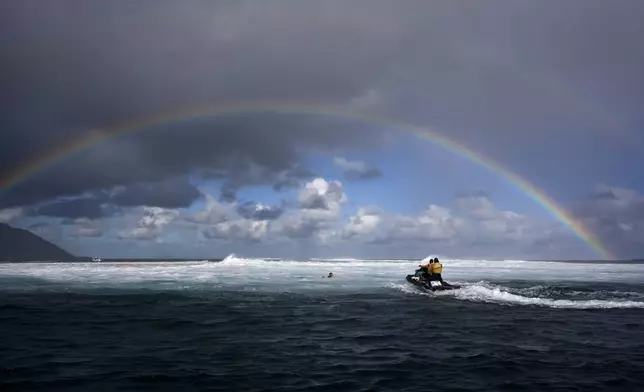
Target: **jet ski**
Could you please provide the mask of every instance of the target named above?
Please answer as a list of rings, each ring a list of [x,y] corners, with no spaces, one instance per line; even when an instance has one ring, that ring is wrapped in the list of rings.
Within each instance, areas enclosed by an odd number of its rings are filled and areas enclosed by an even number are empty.
[[[422,289],[432,291],[443,291],[448,290],[459,289],[462,287],[458,285],[453,285],[443,281],[437,280],[427,280],[422,269],[415,270],[415,274],[411,274],[406,276],[407,281]]]

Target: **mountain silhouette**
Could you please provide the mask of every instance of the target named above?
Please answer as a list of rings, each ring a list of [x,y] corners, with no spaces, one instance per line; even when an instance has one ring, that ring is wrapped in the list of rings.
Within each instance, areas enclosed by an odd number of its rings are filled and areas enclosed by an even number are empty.
[[[78,259],[68,252],[25,229],[15,228],[6,224],[0,223],[0,261],[12,261],[16,262],[25,261],[70,261]]]

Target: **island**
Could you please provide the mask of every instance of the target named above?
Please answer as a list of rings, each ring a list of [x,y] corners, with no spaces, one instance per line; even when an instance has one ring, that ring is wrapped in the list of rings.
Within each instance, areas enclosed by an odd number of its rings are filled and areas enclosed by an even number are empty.
[[[27,230],[19,228],[15,228],[4,223],[0,223],[0,261],[22,262],[35,261],[75,261],[79,258],[35,234]]]

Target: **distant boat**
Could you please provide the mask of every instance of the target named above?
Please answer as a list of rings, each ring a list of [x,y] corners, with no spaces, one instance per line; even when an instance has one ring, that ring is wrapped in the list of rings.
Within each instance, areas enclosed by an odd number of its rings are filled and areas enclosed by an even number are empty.
[[[92,257],[92,262],[101,262],[102,260],[100,258],[96,257]]]

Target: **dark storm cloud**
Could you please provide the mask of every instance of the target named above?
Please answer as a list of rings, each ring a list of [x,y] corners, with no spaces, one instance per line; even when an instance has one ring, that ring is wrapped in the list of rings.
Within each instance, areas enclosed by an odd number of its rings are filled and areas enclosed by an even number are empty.
[[[272,38],[244,23],[234,24],[245,10],[229,4],[199,3],[193,8],[171,2],[110,2],[64,1],[56,4],[27,2],[2,5],[0,50],[6,66],[2,76],[1,156],[0,169],[5,173],[49,149],[90,130],[109,130],[111,126],[186,107],[245,101],[333,101],[360,94],[377,70],[346,75],[343,70],[364,68],[372,60],[356,54],[323,61],[328,56],[306,42],[282,42],[277,31]],[[4,195],[1,201],[3,206],[32,203],[58,195],[72,195],[89,190],[144,181],[157,181],[198,168],[217,168],[226,170],[231,156],[242,156],[272,171],[292,169],[298,159],[297,148],[322,148],[364,144],[366,140],[351,126],[339,126],[328,120],[318,126],[308,126],[309,118],[264,117],[260,119],[234,118],[221,121],[178,124],[104,145],[61,165]],[[281,179],[274,186],[281,188],[293,181]],[[238,178],[232,178],[230,190],[240,187]],[[325,67],[328,72],[320,74],[318,65]]]
[[[345,104],[376,90],[384,99],[377,113],[450,130],[485,151],[507,152],[507,145],[528,146],[547,132],[558,135],[607,129],[619,136],[642,120],[640,106],[644,98],[643,3],[635,1],[572,0],[555,4],[521,1],[454,2],[398,1],[251,2],[93,1],[84,0],[47,2],[27,0],[0,4],[0,54],[3,60],[0,81],[0,172],[4,175],[45,152],[91,130],[109,131],[112,126],[197,105],[256,101],[277,102],[288,101]],[[58,165],[1,195],[0,207],[31,204],[57,196],[173,178],[195,170],[214,170],[224,181],[223,198],[234,199],[238,189],[253,181],[250,169],[234,170],[236,157],[241,157],[275,175],[262,178],[279,190],[298,181],[296,177],[279,178],[276,174],[296,170],[301,150],[367,146],[380,141],[361,126],[311,118],[272,115],[227,117],[218,120],[175,123],[105,143]],[[131,192],[123,202],[136,199]],[[557,161],[552,153],[547,162]]]
[[[153,206],[165,208],[177,208],[188,207],[202,195],[197,188],[184,179],[170,179],[159,183],[145,184],[135,184],[116,194],[111,200],[114,204],[125,207],[142,206]]]
[[[314,146],[318,148],[335,148],[352,145],[357,147],[374,145],[374,133],[359,127],[354,123],[340,122],[330,119],[320,119],[308,126],[302,117],[295,116],[284,118],[278,115],[264,115],[251,118],[242,117],[211,120],[183,126],[171,126],[146,133],[129,134],[119,139],[104,143],[34,177],[32,181],[23,183],[0,196],[0,204],[4,207],[32,203],[62,195],[73,195],[97,189],[104,189],[119,185],[135,188],[128,192],[128,198],[121,197],[121,203],[128,204],[135,191],[140,197],[147,188],[134,186],[140,182],[159,182],[185,174],[194,169],[215,168],[222,178],[222,193],[230,200],[234,200],[236,191],[243,186],[265,184],[281,189],[296,185],[310,172],[300,167],[298,149]],[[155,194],[151,188],[146,194],[148,198],[165,196]],[[186,189],[181,197],[196,193]],[[308,132],[300,132],[303,126]]]
[[[97,198],[89,198],[85,199],[77,199],[58,202],[46,205],[37,209],[33,210],[32,214],[73,219],[84,217],[90,219],[95,219],[107,216],[114,212],[103,205],[105,201]]]
[[[115,215],[121,213],[121,207],[132,207],[143,206],[167,208],[177,208],[188,207],[196,200],[201,197],[201,192],[185,179],[170,179],[155,183],[144,183],[134,184],[111,194],[104,192],[97,192],[82,198],[52,202],[29,210],[30,215],[41,215],[73,219],[80,218],[96,219]],[[68,224],[69,220],[63,222]]]
[[[634,190],[600,185],[585,201],[574,208],[573,212],[577,218],[582,220],[600,239],[603,244],[615,255],[622,258],[641,258],[644,253],[644,195]]]
[[[248,156],[238,155],[230,158],[231,164],[227,166],[227,171],[209,172],[206,178],[222,180],[220,191],[220,200],[227,202],[234,202],[237,198],[237,193],[239,189],[245,186],[272,185],[274,190],[280,191],[300,186],[304,180],[311,178],[315,175],[313,172],[299,165],[295,160],[287,167],[276,167],[265,166],[255,163],[253,159]],[[283,154],[280,158],[284,158]]]

